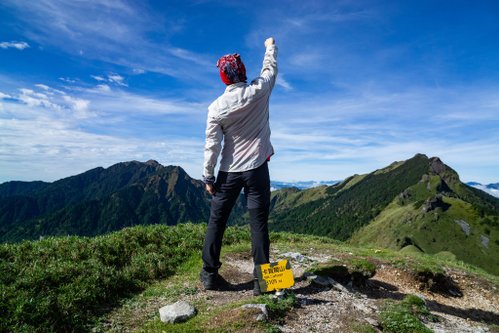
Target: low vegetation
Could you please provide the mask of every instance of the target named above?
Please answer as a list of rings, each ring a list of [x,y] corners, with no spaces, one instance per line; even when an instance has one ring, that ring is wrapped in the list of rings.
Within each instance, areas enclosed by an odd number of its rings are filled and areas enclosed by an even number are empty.
[[[153,281],[173,274],[181,263],[194,254],[198,255],[204,236],[204,226],[187,224],[174,227],[158,225],[145,227],[140,226],[93,238],[81,237],[52,237],[37,241],[26,241],[16,244],[0,244],[0,313],[0,332],[17,331],[46,332],[61,331],[83,331],[92,318],[114,304],[121,298],[142,290]],[[226,241],[234,243],[248,238],[248,234],[234,227],[227,234]]]
[[[139,226],[96,237],[50,237],[42,240],[0,245],[0,332],[26,332],[87,331],[94,327],[99,318],[139,295],[148,299],[162,298],[173,301],[181,297],[198,293],[195,283],[200,265],[200,253],[206,225],[182,224],[172,227],[161,225]],[[272,247],[289,251],[291,247],[305,254],[313,247],[315,251],[334,251],[339,259],[315,268],[320,273],[327,272],[327,265],[346,267],[349,274],[358,273],[367,279],[375,274],[376,265],[381,261],[400,268],[433,275],[446,272],[442,265],[465,269],[472,274],[479,274],[495,284],[498,278],[454,260],[448,261],[422,254],[414,254],[409,257],[393,251],[355,247],[327,238],[286,233],[271,233]],[[271,322],[258,324],[261,332],[276,332],[276,325],[296,303],[296,297],[290,293],[286,298],[278,302],[267,296],[244,300],[208,311],[209,300],[202,300],[196,305],[199,315],[184,324],[175,327],[176,332],[206,331],[221,332],[210,326],[216,315],[225,311],[233,311],[247,302],[268,304]],[[228,227],[224,238],[225,250],[249,252],[250,244],[250,235],[247,227]],[[149,320],[144,321],[136,330],[144,332],[160,332],[167,326],[160,322],[155,308]],[[387,306],[386,315],[386,327],[391,327],[391,318],[399,315],[390,315],[395,312],[414,313],[408,310],[404,312],[398,308],[407,309],[408,304],[399,305]],[[240,320],[226,322],[227,331],[234,331],[238,325],[247,325],[242,314]],[[165,279],[183,281],[166,287],[159,282]]]
[[[407,295],[402,301],[398,302],[392,301],[393,300],[386,301],[380,315],[381,324],[383,328],[383,332],[390,333],[432,333],[433,331],[428,328],[423,324],[422,320],[428,321],[429,320],[433,321],[437,320],[429,311],[425,304],[424,300],[414,295]]]

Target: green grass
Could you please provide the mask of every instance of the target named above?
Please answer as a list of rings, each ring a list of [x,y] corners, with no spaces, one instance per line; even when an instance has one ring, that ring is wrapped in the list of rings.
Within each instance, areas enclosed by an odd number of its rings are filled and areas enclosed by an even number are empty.
[[[377,333],[376,329],[369,325],[370,324],[359,323],[356,322],[352,324],[350,328],[352,333]]]
[[[266,304],[269,312],[269,316],[272,320],[276,322],[280,322],[287,312],[297,305],[297,300],[296,296],[293,292],[289,291],[282,299],[275,298],[274,296],[269,294],[265,294],[260,296],[255,299],[250,303],[261,304]]]
[[[21,332],[86,331],[95,326],[101,316],[106,316],[112,308],[129,307],[131,314],[134,307],[139,307],[151,300],[161,299],[175,301],[184,296],[198,293],[195,283],[201,265],[200,252],[206,226],[187,224],[173,227],[161,226],[139,226],[94,238],[80,237],[50,237],[42,240],[0,245],[0,332]],[[444,266],[464,270],[499,285],[499,278],[460,261],[423,254],[406,255],[392,250],[353,246],[327,238],[286,233],[271,233],[272,247],[283,251],[300,251],[303,255],[320,253],[337,257],[358,269],[370,272],[374,261],[379,261],[415,271],[441,272]],[[229,227],[225,233],[223,253],[238,252],[249,252],[250,247],[248,227]],[[179,332],[195,332],[200,327],[204,327],[225,308],[207,310],[209,299],[196,303],[200,314],[188,322],[176,327]],[[258,302],[268,303],[273,318],[281,318],[293,305],[292,296],[277,304],[263,296]],[[141,328],[145,332],[160,332],[165,326],[160,322],[156,307],[146,318]],[[276,330],[272,323],[261,326],[263,331]],[[242,303],[234,303],[224,309],[234,309]],[[229,322],[227,328],[230,332],[237,323]]]
[[[380,313],[380,319],[383,330],[384,333],[431,333],[434,332],[428,328],[422,323],[421,319],[430,320],[436,320],[436,318],[430,314],[423,300],[413,295],[407,295],[401,302],[395,302],[390,300],[385,302],[385,304]]]
[[[117,306],[121,299],[137,294],[156,281],[176,273],[178,268],[192,256],[199,257],[206,227],[202,225],[183,224],[173,227],[161,225],[139,226],[92,238],[84,237],[51,237],[38,241],[26,241],[16,244],[0,244],[0,313],[0,331],[21,331],[42,332],[65,331],[84,331],[95,319],[110,307]],[[227,232],[223,243],[232,244],[246,242],[249,238],[248,229],[230,228]]]
[[[286,313],[296,305],[296,296],[290,292],[284,299],[276,299],[269,295],[263,295],[256,298],[241,300],[217,307],[213,308],[210,304],[209,300],[203,300],[199,301],[194,304],[198,311],[197,315],[186,322],[173,324],[161,322],[158,316],[147,322],[136,332],[140,333],[166,332],[171,333],[203,332],[214,333],[226,332],[229,333],[235,333],[245,329],[255,329],[251,332],[257,332],[276,333],[280,330],[274,325],[281,322]],[[245,312],[240,309],[243,304],[266,304],[268,308],[269,318],[269,322],[256,322],[253,320],[249,320]]]

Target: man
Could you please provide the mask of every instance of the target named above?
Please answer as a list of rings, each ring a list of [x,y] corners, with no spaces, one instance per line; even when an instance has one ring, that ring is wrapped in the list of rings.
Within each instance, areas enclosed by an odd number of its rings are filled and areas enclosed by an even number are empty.
[[[253,261],[255,266],[269,262],[269,248],[270,244],[267,225],[270,202],[270,178],[267,164],[274,152],[270,140],[269,113],[269,99],[276,80],[277,72],[277,47],[272,37],[265,40],[264,44],[266,49],[260,75],[249,84],[246,83],[246,71],[239,54],[231,54],[221,57],[217,63],[222,81],[227,85],[225,92],[208,107],[203,180],[207,191],[212,195],[211,210],[202,256],[204,265],[199,277],[207,290],[223,289],[225,281],[217,274],[221,265],[220,256],[222,240],[228,217],[243,188],[246,196],[251,228]],[[221,150],[222,154],[218,175],[215,180],[214,170]],[[260,295],[260,289],[255,274],[254,295]]]

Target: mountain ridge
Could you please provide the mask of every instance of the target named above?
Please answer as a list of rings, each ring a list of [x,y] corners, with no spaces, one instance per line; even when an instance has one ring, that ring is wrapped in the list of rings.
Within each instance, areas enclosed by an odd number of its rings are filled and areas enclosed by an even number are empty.
[[[271,192],[270,230],[326,236],[341,240],[387,247],[398,250],[410,245],[430,254],[448,252],[462,260],[495,272],[499,271],[499,265],[494,257],[499,251],[499,200],[479,190],[462,183],[457,173],[437,157],[429,158],[421,153],[409,159],[396,162],[367,174],[354,175],[335,185],[324,185],[308,189],[288,188]],[[0,184],[0,241],[16,241],[52,235],[73,235],[92,236],[139,224],[160,224],[173,225],[186,222],[204,223],[208,220],[210,200],[201,181],[191,178],[180,166],[163,166],[155,160],[144,162],[133,161],[117,163],[105,169],[100,167],[50,183],[40,182],[11,182]],[[230,224],[245,224],[249,221],[242,195],[230,217]],[[430,233],[435,231],[450,238],[437,241]],[[462,225],[469,225],[470,235],[463,234]],[[463,250],[457,248],[464,244],[468,247]]]
[[[208,199],[201,181],[190,178],[180,166],[162,166],[158,162],[151,160],[144,163],[135,161],[117,163],[105,169],[101,167],[95,168],[78,175],[72,176],[50,183],[27,183],[13,182],[0,184],[0,222],[1,240],[33,239],[43,235],[62,235],[66,234],[87,235],[95,235],[138,224],[162,223],[171,225],[188,221],[197,222],[206,221],[208,214],[207,203]]]
[[[408,246],[414,246],[427,254],[449,253],[461,260],[472,263],[497,274],[499,273],[499,262],[496,257],[499,252],[499,200],[494,197],[460,182],[457,172],[435,157],[429,158],[421,153],[408,160],[398,162],[364,175],[355,175],[334,186],[304,190],[283,190],[273,192],[270,228],[275,231],[282,230],[307,234],[324,235],[357,244],[385,247],[398,250]],[[472,231],[468,236],[462,230],[461,221],[469,225]]]

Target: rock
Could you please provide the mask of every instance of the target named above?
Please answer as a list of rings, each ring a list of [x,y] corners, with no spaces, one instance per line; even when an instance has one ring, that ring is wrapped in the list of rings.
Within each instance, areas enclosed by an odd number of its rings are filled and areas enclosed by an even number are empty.
[[[288,257],[293,259],[299,262],[302,262],[305,258],[302,254],[295,252],[288,252],[281,255],[284,257]]]
[[[375,327],[378,327],[379,325],[379,323],[374,319],[369,317],[365,317],[367,318],[364,318],[366,322]]]
[[[256,308],[260,310],[262,312],[258,314],[256,318],[257,321],[264,321],[268,320],[268,312],[267,305],[265,304],[246,304],[241,306],[243,307],[241,308]]]
[[[318,275],[309,275],[311,276],[307,276],[307,280],[311,281],[311,282],[320,286],[326,287],[330,287],[331,285],[331,284],[328,277],[326,277]]]
[[[430,198],[426,200],[422,207],[422,211],[426,213],[434,210],[438,208],[440,208],[444,211],[446,211],[451,205],[447,203],[444,202],[441,195],[437,195],[437,196]]]
[[[165,306],[159,309],[160,317],[161,321],[167,323],[176,323],[185,321],[189,319],[194,316],[197,312],[195,308],[192,305],[185,301],[178,301],[178,302]]]
[[[328,277],[329,282],[331,286],[332,287],[337,290],[343,292],[348,292],[348,289],[344,287],[344,286],[332,278],[330,277]]]
[[[481,242],[484,247],[487,248],[488,248],[489,242],[489,238],[484,235],[480,235]]]
[[[371,313],[373,312],[372,308],[369,307],[365,304],[361,302],[357,303],[355,303],[353,304],[354,308],[355,308],[360,311],[366,313],[366,314]]]
[[[471,235],[470,234],[471,228],[469,224],[466,221],[462,220],[455,220],[455,224],[456,222],[461,228],[466,235],[467,236]]]
[[[434,173],[438,175],[439,175],[443,174],[446,170],[447,169],[444,163],[437,157],[433,157],[429,159],[430,165],[430,170]]]
[[[320,286],[327,287],[331,287],[339,291],[344,292],[348,292],[348,289],[332,278],[319,275],[307,275],[307,280],[311,281],[311,282]]]
[[[315,276],[317,276],[314,273],[306,271],[306,272],[303,273],[303,278],[306,278],[308,281],[310,277]]]

